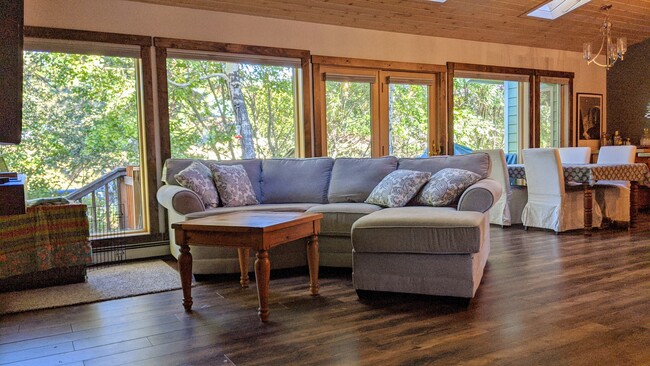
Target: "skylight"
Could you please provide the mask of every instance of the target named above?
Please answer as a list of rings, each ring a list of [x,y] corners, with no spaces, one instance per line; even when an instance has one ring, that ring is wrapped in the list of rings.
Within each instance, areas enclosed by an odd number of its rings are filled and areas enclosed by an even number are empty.
[[[443,3],[447,1],[448,0],[428,0],[434,2]]]
[[[544,19],[553,20],[572,11],[585,4],[590,2],[592,0],[553,0],[528,13],[527,16],[540,18]]]

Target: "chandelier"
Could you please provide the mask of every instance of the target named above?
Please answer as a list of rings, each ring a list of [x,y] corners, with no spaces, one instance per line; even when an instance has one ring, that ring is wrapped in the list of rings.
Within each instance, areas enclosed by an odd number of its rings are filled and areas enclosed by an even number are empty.
[[[627,51],[627,39],[624,37],[619,37],[614,43],[612,40],[611,31],[612,25],[609,19],[609,11],[612,7],[612,5],[605,5],[600,8],[600,10],[605,12],[605,18],[601,26],[602,39],[600,48],[594,56],[592,53],[592,47],[591,43],[583,43],[583,57],[587,62],[589,64],[594,64],[598,66],[606,68],[608,71],[619,59],[623,61],[625,52]],[[604,65],[596,61],[597,57],[604,51],[605,61]]]

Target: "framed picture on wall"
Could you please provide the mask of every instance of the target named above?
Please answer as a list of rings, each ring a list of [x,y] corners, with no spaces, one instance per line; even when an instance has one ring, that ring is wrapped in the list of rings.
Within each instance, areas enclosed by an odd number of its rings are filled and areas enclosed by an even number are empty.
[[[599,140],[602,132],[602,110],[603,98],[602,94],[597,94],[577,93],[577,116],[576,120],[578,125],[578,140]]]

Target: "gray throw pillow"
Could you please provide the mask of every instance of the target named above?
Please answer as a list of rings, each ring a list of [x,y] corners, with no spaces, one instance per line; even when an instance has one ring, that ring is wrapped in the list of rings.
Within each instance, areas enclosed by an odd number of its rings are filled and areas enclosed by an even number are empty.
[[[197,161],[194,161],[187,167],[173,176],[180,185],[193,191],[199,195],[204,204],[205,208],[216,208],[219,204],[219,198],[217,190],[214,183],[210,169],[203,164]]]
[[[430,178],[428,183],[423,188],[413,201],[417,204],[439,207],[449,206],[456,202],[462,194],[468,187],[481,180],[481,176],[476,173],[461,169],[450,168],[446,168],[439,171]]]
[[[224,207],[233,207],[260,204],[257,200],[250,180],[243,165],[227,165],[211,164],[210,169],[214,178],[214,182],[218,191]]]
[[[418,192],[423,185],[427,182],[431,175],[429,172],[424,172],[408,170],[396,170],[387,175],[372,191],[369,196],[365,201],[365,203],[373,204],[384,207],[401,207],[406,205]]]

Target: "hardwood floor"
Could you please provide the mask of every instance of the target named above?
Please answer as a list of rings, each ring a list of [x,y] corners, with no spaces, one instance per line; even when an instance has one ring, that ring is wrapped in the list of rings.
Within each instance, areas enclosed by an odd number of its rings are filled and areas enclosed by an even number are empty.
[[[491,229],[492,249],[481,285],[476,296],[469,304],[458,299],[381,293],[361,302],[352,288],[350,270],[321,270],[319,298],[309,296],[307,268],[272,274],[270,288],[270,322],[262,325],[257,315],[256,288],[239,289],[237,275],[214,278],[193,288],[194,312],[184,313],[181,290],[91,304],[31,312],[0,317],[0,364],[25,365],[423,365],[431,364],[602,365],[650,365],[650,214],[642,213],[637,230],[599,230],[590,239],[580,232],[556,235],[551,232],[532,229],[526,232],[520,227]]]

